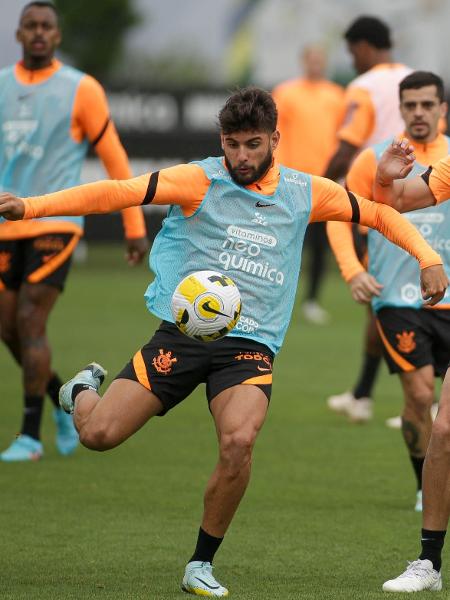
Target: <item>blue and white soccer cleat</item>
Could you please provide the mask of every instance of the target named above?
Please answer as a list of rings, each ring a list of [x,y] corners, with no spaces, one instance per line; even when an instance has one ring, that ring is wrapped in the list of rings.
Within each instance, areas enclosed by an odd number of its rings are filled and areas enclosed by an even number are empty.
[[[96,391],[100,388],[108,372],[100,365],[96,363],[90,363],[80,371],[71,379],[63,385],[61,387],[59,393],[59,402],[64,411],[69,414],[73,414],[74,408],[74,403],[72,399],[72,390],[75,385],[84,385]]]
[[[192,561],[187,564],[181,587],[182,590],[193,595],[208,597],[223,597],[228,596],[229,592],[226,588],[219,584],[212,574],[212,566],[210,562]]]
[[[39,441],[25,434],[20,434],[5,451],[0,454],[0,460],[7,462],[32,461],[37,461],[42,457],[44,452],[42,443]]]
[[[53,414],[56,425],[56,446],[60,454],[66,456],[72,454],[76,448],[79,442],[79,437],[74,425],[72,415],[66,413],[62,408],[58,409],[55,408]]]
[[[442,587],[441,573],[435,570],[431,561],[426,559],[422,560],[419,559],[409,563],[407,569],[401,575],[394,579],[385,582],[382,587],[384,592],[418,592],[426,590],[433,591],[440,591]]]

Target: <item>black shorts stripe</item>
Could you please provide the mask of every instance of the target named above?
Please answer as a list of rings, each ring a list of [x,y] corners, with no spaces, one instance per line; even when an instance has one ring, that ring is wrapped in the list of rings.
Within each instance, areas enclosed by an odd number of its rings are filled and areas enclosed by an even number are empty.
[[[426,184],[428,187],[429,185],[429,178],[431,174],[432,170],[433,167],[431,166],[428,167],[427,171],[420,175],[420,176]]]
[[[144,205],[146,205],[152,202],[156,193],[157,186],[159,175],[159,171],[156,171],[151,174],[146,194],[142,203]]]
[[[352,216],[351,221],[354,223],[359,224],[360,220],[360,210],[358,202],[356,198],[352,192],[348,191],[347,192],[352,208]]]
[[[110,117],[108,117],[103,127],[100,132],[97,136],[91,143],[91,144],[94,148],[102,138],[106,131],[110,122]]]

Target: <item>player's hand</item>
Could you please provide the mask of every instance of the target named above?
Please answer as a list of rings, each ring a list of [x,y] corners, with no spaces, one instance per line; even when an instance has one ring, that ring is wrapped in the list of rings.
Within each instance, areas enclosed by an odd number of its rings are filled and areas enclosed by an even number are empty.
[[[377,172],[377,182],[381,185],[389,185],[396,179],[403,179],[410,173],[413,167],[415,158],[414,148],[405,137],[398,140],[394,140],[388,148],[384,152],[379,160]]]
[[[429,305],[431,306],[437,304],[444,296],[449,283],[446,273],[442,265],[434,265],[421,270],[421,282],[422,296],[424,300],[424,305]]]
[[[129,265],[132,266],[139,264],[148,252],[149,248],[149,242],[146,236],[139,238],[130,238],[126,240],[127,249],[126,256],[126,260]]]
[[[377,281],[374,277],[365,271],[364,271],[354,276],[349,282],[350,291],[352,296],[355,301],[362,304],[368,304],[373,296],[379,296],[384,286]]]
[[[0,193],[0,216],[8,220],[22,220],[25,212],[25,205],[22,199],[16,197],[9,193],[2,192],[4,193]]]

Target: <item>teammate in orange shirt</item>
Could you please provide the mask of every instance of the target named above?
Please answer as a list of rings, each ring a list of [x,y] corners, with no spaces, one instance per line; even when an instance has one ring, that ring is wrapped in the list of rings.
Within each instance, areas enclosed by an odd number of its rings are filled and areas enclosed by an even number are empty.
[[[421,540],[422,549],[419,558],[408,565],[407,570],[397,578],[384,582],[383,591],[402,592],[411,592],[425,590],[439,591],[442,587],[441,569],[441,556],[450,514],[450,363],[441,391],[438,415],[433,424],[423,470],[423,510]],[[415,150],[407,139],[394,141],[382,156],[379,162],[374,187],[374,196],[376,200],[393,206],[402,212],[428,207],[450,200],[450,156],[443,158],[421,175],[404,180],[414,166]]]
[[[274,89],[272,94],[276,103],[279,117],[278,126],[280,133],[280,141],[276,154],[277,159],[286,166],[315,175],[323,175],[327,164],[337,147],[337,132],[342,123],[344,112],[344,94],[341,87],[325,79],[326,65],[325,51],[320,46],[309,46],[304,48],[301,57],[301,65],[304,73],[303,77],[283,82]],[[314,323],[323,324],[328,321],[329,315],[320,305],[318,301],[320,286],[324,276],[326,267],[327,242],[324,223],[314,223],[308,229],[305,242],[309,250],[308,285],[302,307],[305,318]]]
[[[440,258],[409,223],[394,210],[348,193],[335,182],[283,167],[272,160],[279,139],[276,108],[271,95],[257,88],[246,88],[230,97],[220,112],[221,140],[224,155],[165,169],[130,180],[98,182],[35,198],[19,199],[10,194],[0,194],[0,214],[9,219],[34,218],[56,214],[107,213],[123,207],[170,203],[170,212],[152,248],[151,264],[156,276],[146,293],[148,309],[164,321],[150,341],[139,350],[101,397],[97,394],[105,373],[101,366],[92,363],[61,388],[60,401],[65,410],[72,411],[81,442],[91,449],[105,450],[121,444],[154,416],[164,414],[186,398],[199,383],[207,382],[206,392],[217,432],[220,457],[205,491],[203,517],[194,554],[187,565],[182,585],[184,590],[200,596],[225,597],[229,591],[212,576],[212,562],[249,482],[253,445],[264,422],[271,393],[272,360],[282,345],[294,304],[304,234],[308,223],[327,219],[359,222],[376,228],[420,260],[423,297],[433,304],[442,298],[448,283]],[[229,273],[240,289],[243,309],[241,317],[250,327],[235,328],[227,337],[207,344],[186,337],[175,327],[170,310],[171,295],[182,277],[201,268]],[[162,373],[157,358],[163,355],[168,366]]]
[[[22,47],[23,61],[0,71],[0,110],[3,134],[0,138],[0,189],[25,196],[49,192],[79,183],[81,165],[90,144],[95,148],[110,176],[117,179],[129,178],[131,174],[126,155],[111,121],[104,91],[96,80],[55,60],[54,53],[61,39],[56,8],[50,2],[30,2],[22,11],[16,36]],[[0,223],[0,327],[2,339],[22,369],[24,390],[24,415],[19,437],[0,456],[3,461],[35,460],[42,456],[43,448],[40,438],[40,426],[44,397],[47,392],[55,406],[54,416],[57,426],[57,447],[62,454],[69,454],[75,449],[78,437],[71,420],[58,406],[58,394],[61,381],[50,365],[50,347],[45,333],[48,317],[64,286],[73,252],[82,233],[82,219],[56,218],[19,223]],[[123,213],[129,263],[134,264],[143,257],[148,247],[142,211],[135,208]]]
[[[338,134],[340,142],[337,151],[331,159],[325,172],[325,177],[337,180],[345,176],[353,159],[360,150],[369,145],[380,142],[391,135],[400,134],[404,129],[398,105],[398,86],[401,80],[411,72],[411,68],[393,62],[391,52],[392,42],[389,28],[383,21],[374,17],[363,16],[356,19],[346,31],[345,36],[349,51],[353,58],[355,69],[359,75],[349,85],[346,90],[346,115],[344,123]],[[373,319],[369,316],[366,327],[364,357],[358,379],[352,391],[330,396],[327,401],[329,408],[338,412],[345,412],[354,422],[363,422],[372,418],[372,392],[382,356],[382,347]]]
[[[444,376],[450,356],[450,339],[445,332],[450,323],[450,297],[446,297],[432,310],[422,308],[413,281],[415,277],[415,267],[404,253],[400,253],[373,232],[369,232],[369,274],[359,261],[353,248],[353,240],[346,224],[331,221],[327,226],[331,244],[344,277],[352,288],[353,297],[360,302],[371,302],[385,350],[385,358],[390,371],[399,375],[404,395],[404,407],[402,417],[402,432],[417,479],[417,494],[416,511],[422,511],[422,474],[423,464],[430,437],[432,421],[429,414],[435,395],[434,376]],[[415,71],[400,82],[400,108],[405,124],[406,134],[412,143],[419,164],[414,168],[434,163],[450,151],[450,138],[438,132],[440,120],[446,115],[447,105],[444,99],[444,86],[441,78],[429,72]],[[379,158],[391,139],[363,150],[352,164],[346,179],[347,187],[358,194],[371,198]],[[449,231],[450,204],[434,212],[408,213],[407,217],[430,240],[442,239],[442,228]],[[450,254],[443,244],[439,246],[446,270],[450,274]]]

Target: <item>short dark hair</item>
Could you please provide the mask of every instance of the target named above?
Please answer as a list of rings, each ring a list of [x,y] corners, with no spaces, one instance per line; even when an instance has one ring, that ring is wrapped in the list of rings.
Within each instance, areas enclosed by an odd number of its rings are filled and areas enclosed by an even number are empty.
[[[368,16],[361,16],[352,23],[344,34],[345,39],[350,43],[355,43],[361,41],[366,41],[371,45],[378,49],[390,49],[392,46],[390,36],[390,29],[385,23],[376,17]]]
[[[19,22],[21,21],[25,13],[29,8],[33,7],[46,8],[50,8],[55,14],[58,21],[59,21],[59,14],[57,9],[54,3],[50,1],[42,0],[35,0],[26,4],[23,8],[20,15]]]
[[[441,103],[444,102],[445,95],[443,79],[437,75],[431,72],[425,71],[414,71],[402,80],[399,85],[399,92],[400,100],[402,100],[402,91],[409,89],[419,89],[423,87],[432,85],[436,86],[437,95]]]
[[[219,113],[219,125],[222,132],[228,134],[240,131],[258,131],[263,130],[271,133],[276,130],[277,120],[277,111],[275,103],[270,93],[260,88],[251,86],[245,88],[239,89],[232,95],[228,99]]]

